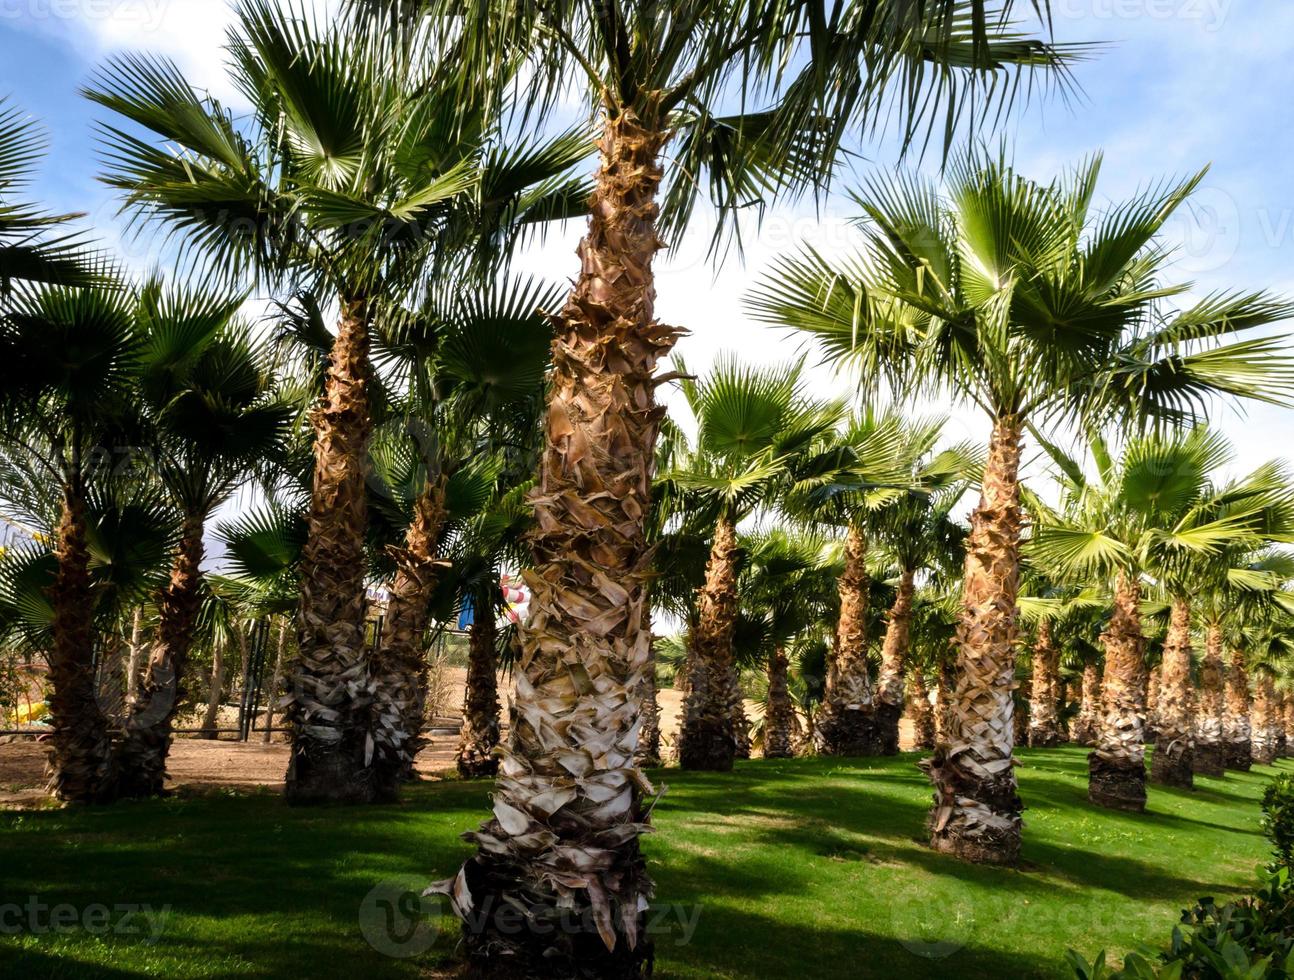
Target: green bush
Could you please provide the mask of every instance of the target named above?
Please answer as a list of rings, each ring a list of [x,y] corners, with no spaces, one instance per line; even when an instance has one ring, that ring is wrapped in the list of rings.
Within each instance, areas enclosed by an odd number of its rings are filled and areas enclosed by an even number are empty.
[[[1282,869],[1294,872],[1294,774],[1281,774],[1273,779],[1265,789],[1261,804],[1263,812],[1262,830],[1272,844],[1275,861],[1272,872]]]
[[[1143,949],[1127,957],[1121,970],[1109,968],[1104,950],[1090,963],[1072,950],[1068,953],[1069,962],[1079,980],[1294,980],[1294,864],[1294,776],[1284,774],[1275,778],[1264,791],[1262,828],[1273,848],[1274,862],[1269,867],[1270,875],[1255,896],[1218,906],[1212,898],[1202,898],[1192,910],[1183,911],[1181,923],[1173,929],[1171,947],[1164,952]]]

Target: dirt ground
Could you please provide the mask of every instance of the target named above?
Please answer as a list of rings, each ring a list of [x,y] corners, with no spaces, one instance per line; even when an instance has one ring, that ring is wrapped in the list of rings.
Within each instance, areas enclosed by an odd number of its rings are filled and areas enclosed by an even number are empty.
[[[175,740],[167,764],[172,788],[201,791],[222,788],[264,788],[281,789],[288,762],[288,746],[279,732],[271,744],[264,744],[258,731],[247,744],[230,740],[228,735],[217,741],[184,736]],[[40,805],[46,802],[44,770],[49,745],[29,737],[0,737],[0,807],[23,807]],[[453,768],[457,740],[456,729],[464,692],[465,670],[453,668],[443,671],[439,688],[431,693],[438,728],[431,732],[430,743],[417,758],[417,771],[428,779]],[[682,705],[681,694],[671,688],[658,691],[665,754],[670,754],[678,729]],[[220,719],[222,727],[236,727],[237,709],[228,706]],[[760,716],[760,709],[752,702],[746,702],[747,714],[754,721]],[[910,723],[904,718],[902,744],[910,745]],[[501,677],[501,697],[508,691]]]
[[[276,733],[272,744],[264,744],[258,731],[247,744],[231,740],[227,734],[217,741],[185,736],[176,738],[168,758],[169,786],[178,789],[207,790],[221,788],[257,788],[281,789],[288,762],[288,747],[282,734]],[[23,807],[43,804],[47,799],[44,788],[48,743],[29,737],[7,737],[0,740],[0,807]],[[455,728],[462,712],[450,709],[462,704],[466,671],[454,668],[444,671],[440,690],[432,692],[438,728],[432,731],[429,744],[417,757],[417,770],[428,779],[453,768],[458,736],[448,729]],[[658,692],[666,743],[671,745],[678,726],[682,700],[677,691],[667,689]],[[221,727],[236,727],[237,709],[228,706],[222,713]],[[746,705],[752,716],[759,712],[753,704]],[[506,691],[501,678],[501,693]]]

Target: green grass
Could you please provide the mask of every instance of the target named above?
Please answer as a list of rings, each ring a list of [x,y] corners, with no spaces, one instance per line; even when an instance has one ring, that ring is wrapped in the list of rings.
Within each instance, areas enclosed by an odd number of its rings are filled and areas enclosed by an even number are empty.
[[[657,976],[698,978],[857,977],[1063,977],[1065,948],[1122,954],[1142,942],[1164,943],[1181,908],[1202,895],[1228,896],[1248,891],[1267,848],[1258,830],[1260,790],[1274,769],[1200,780],[1196,792],[1153,789],[1147,815],[1127,815],[1093,809],[1086,801],[1086,762],[1082,749],[1022,751],[1021,792],[1027,804],[1025,866],[1019,871],[973,867],[933,853],[920,844],[929,790],[911,755],[889,760],[750,762],[729,776],[658,772],[670,790],[655,812],[658,831],[646,844],[664,910],[657,937]],[[451,782],[413,787],[401,807],[290,810],[271,794],[205,796],[78,811],[54,810],[0,814],[0,905],[37,899],[82,910],[93,903],[171,907],[159,940],[91,934],[85,930],[0,937],[0,977],[341,977],[356,980],[422,976],[453,949],[455,934],[450,919],[431,920],[444,931],[423,956],[400,960],[375,951],[363,937],[360,909],[375,883],[416,884],[451,874],[468,851],[457,835],[478,822],[487,803],[488,784]],[[697,916],[691,941],[677,916]]]

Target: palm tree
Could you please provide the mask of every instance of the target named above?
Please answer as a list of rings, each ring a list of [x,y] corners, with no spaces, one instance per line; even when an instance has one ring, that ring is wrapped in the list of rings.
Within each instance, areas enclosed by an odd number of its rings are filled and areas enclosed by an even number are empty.
[[[763,751],[764,758],[789,758],[794,755],[797,718],[790,687],[788,650],[794,646],[799,637],[829,615],[830,596],[839,570],[831,560],[825,541],[809,537],[792,536],[783,530],[771,530],[753,536],[742,543],[747,556],[738,584],[742,616],[758,628],[746,631],[738,630],[737,649],[738,659],[764,663],[767,675],[767,693],[764,706]],[[747,636],[754,641],[749,651],[741,649]]]
[[[254,341],[250,327],[236,318],[244,297],[166,287],[154,280],[141,290],[136,314],[140,353],[137,375],[150,437],[150,462],[182,520],[183,528],[169,583],[156,599],[160,618],[138,696],[127,719],[116,762],[119,794],[126,797],[157,796],[163,793],[173,720],[185,697],[185,666],[200,606],[204,538],[209,518],[271,456],[283,439],[289,411],[272,399],[272,382],[265,353]]]
[[[1095,751],[1090,755],[1089,798],[1100,806],[1141,811],[1145,805],[1144,731],[1145,645],[1140,607],[1143,577],[1161,573],[1164,555],[1217,556],[1229,541],[1248,538],[1252,522],[1263,500],[1225,516],[1217,514],[1218,497],[1208,483],[1209,475],[1228,460],[1228,445],[1215,433],[1201,426],[1187,432],[1131,438],[1117,458],[1098,434],[1088,436],[1097,476],[1091,479],[1080,463],[1049,443],[1047,448],[1057,465],[1062,491],[1061,508],[1053,510],[1031,493],[1030,506],[1038,526],[1027,549],[1034,563],[1075,579],[1101,581],[1113,592],[1113,615],[1103,635],[1105,654],[1102,710]],[[1190,663],[1189,607],[1182,596],[1174,600],[1157,710],[1157,723],[1162,729],[1154,763],[1163,768],[1162,757],[1178,758],[1190,748],[1189,718],[1180,692],[1188,690]],[[1231,494],[1238,506],[1244,495]]]
[[[1055,566],[1048,566],[1049,576],[1031,563],[1026,569],[1024,594],[1019,599],[1021,620],[1035,628],[1035,639],[1032,650],[1031,695],[1029,703],[1027,739],[1031,747],[1052,747],[1066,741],[1061,718],[1062,702],[1061,662],[1065,651],[1083,631],[1083,623],[1093,610],[1103,605],[1102,600],[1091,590],[1057,580]]]
[[[16,295],[0,322],[0,359],[10,374],[0,396],[4,451],[18,467],[37,470],[49,486],[60,488],[61,502],[53,535],[56,570],[50,590],[53,638],[50,656],[51,714],[54,729],[51,790],[62,800],[86,803],[110,800],[113,794],[111,747],[107,722],[95,699],[93,669],[94,603],[87,507],[90,495],[123,462],[114,433],[129,427],[134,369],[139,353],[129,292],[122,289],[47,287]]]
[[[983,464],[970,446],[961,445],[934,452],[934,445],[946,423],[941,419],[905,424],[901,457],[912,462],[904,476],[905,490],[874,496],[875,505],[866,522],[888,557],[896,561],[898,573],[894,603],[887,616],[876,695],[876,711],[882,754],[891,755],[898,752],[900,718],[903,714],[905,663],[909,648],[917,575],[927,570],[949,573],[948,559],[960,553],[965,531],[951,516]]]
[[[733,722],[742,702],[733,655],[733,634],[739,607],[738,577],[741,552],[737,535],[737,523],[769,503],[808,471],[821,471],[824,457],[835,460],[835,453],[825,448],[843,413],[843,406],[814,400],[805,396],[802,363],[765,370],[747,368],[731,359],[722,359],[703,381],[684,380],[682,387],[697,426],[696,442],[663,479],[672,485],[671,496],[698,521],[708,521],[713,528],[708,561],[695,624],[689,633],[689,689],[679,740],[679,755],[682,768],[721,771],[731,770],[739,735]]]
[[[946,197],[933,182],[914,176],[871,180],[861,195],[868,251],[857,261],[835,266],[813,252],[781,259],[749,301],[759,319],[809,332],[841,363],[856,362],[903,390],[921,392],[948,389],[984,412],[992,428],[981,498],[973,516],[964,581],[953,739],[937,751],[928,769],[936,790],[931,825],[933,847],[973,860],[1009,864],[1018,860],[1021,822],[1012,758],[1012,698],[1021,521],[1018,472],[1023,438],[1031,426],[1075,419],[1179,420],[1197,417],[1213,393],[1284,403],[1294,386],[1294,362],[1279,352],[1281,340],[1265,338],[1216,346],[1216,339],[1285,319],[1294,306],[1264,293],[1212,295],[1181,313],[1167,310],[1162,301],[1186,288],[1157,285],[1171,252],[1156,244],[1156,234],[1202,179],[1202,173],[1172,186],[1157,186],[1100,214],[1091,207],[1100,168],[1099,156],[1047,185],[1028,180],[1001,158],[971,152],[952,167]]]
[[[81,216],[70,214],[52,214],[21,200],[45,148],[45,140],[38,127],[5,97],[0,97],[0,199],[5,202],[0,212],[0,310],[6,309],[14,292],[38,285],[73,287],[95,285],[103,280],[98,261],[89,251],[85,239],[76,233],[63,230],[67,223]]]
[[[450,77],[460,53],[435,47],[446,63],[425,64],[422,54],[430,48],[402,31],[366,33],[345,20],[322,26],[292,5],[243,0],[229,41],[231,79],[255,106],[244,126],[218,101],[200,96],[168,61],[135,56],[116,58],[102,70],[87,95],[179,150],[157,147],[116,126],[105,127],[109,184],[125,193],[128,207],[184,238],[184,249],[210,259],[224,273],[244,273],[293,292],[305,288],[331,297],[339,313],[321,398],[312,415],[315,454],[307,544],[303,555],[298,664],[287,709],[294,740],[286,794],[293,803],[373,800],[388,786],[371,768],[376,745],[391,726],[370,730],[373,713],[363,644],[367,453],[372,430],[370,336],[433,264],[470,249],[487,258],[507,251],[493,246],[528,221],[560,216],[578,184],[553,179],[587,154],[582,138],[572,135],[543,146],[523,141],[505,151],[492,101],[462,93]]]
[[[906,95],[895,101],[908,134],[931,107],[949,108],[953,124],[984,84],[1014,67],[1057,67],[1059,52],[986,15],[983,0],[911,4],[848,2],[824,12],[818,3],[734,4],[731,0],[703,0],[686,6],[618,1],[541,5],[503,0],[464,7],[453,0],[368,4],[398,11],[427,10],[445,30],[462,31],[465,75],[525,57],[534,82],[530,104],[538,110],[551,104],[561,82],[578,78],[598,116],[600,162],[586,236],[580,245],[580,276],[559,315],[546,447],[535,497],[538,527],[531,621],[522,638],[529,679],[521,705],[565,700],[560,730],[571,734],[560,753],[546,732],[519,731],[515,750],[534,782],[502,781],[500,799],[525,817],[510,822],[556,834],[551,848],[514,855],[482,849],[472,870],[471,907],[513,908],[515,901],[535,913],[521,935],[457,902],[459,915],[480,924],[468,930],[469,956],[493,962],[508,950],[526,967],[560,975],[587,937],[548,932],[538,936],[557,908],[587,909],[606,950],[600,966],[583,950],[582,968],[605,976],[639,976],[650,958],[650,943],[640,941],[640,915],[649,886],[630,826],[641,821],[637,793],[647,787],[632,766],[636,705],[650,640],[640,635],[648,570],[644,523],[649,512],[654,455],[662,410],[655,401],[657,362],[672,349],[681,331],[656,321],[653,262],[665,236],[682,231],[702,186],[728,219],[778,193],[826,182],[843,135],[868,120],[884,92]],[[563,784],[571,776],[557,758],[583,751],[580,734],[613,726],[615,753],[600,755],[592,772],[628,792],[624,804],[609,812],[598,793],[581,789],[563,801],[557,820],[536,772]],[[607,836],[612,862],[574,880],[547,870],[556,850],[569,844],[569,827],[592,821]],[[573,696],[568,684],[572,656],[593,680],[587,696]],[[490,839],[512,841],[527,830],[502,830],[499,821],[482,830]],[[753,111],[730,115],[723,107],[769,97]],[[1007,91],[988,84],[989,103]]]

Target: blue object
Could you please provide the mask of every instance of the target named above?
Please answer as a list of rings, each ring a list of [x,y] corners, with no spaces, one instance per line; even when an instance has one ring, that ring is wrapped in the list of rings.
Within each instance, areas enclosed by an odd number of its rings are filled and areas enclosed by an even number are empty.
[[[471,595],[464,598],[460,609],[460,613],[458,621],[458,630],[465,630],[474,623],[474,610],[473,601]]]

